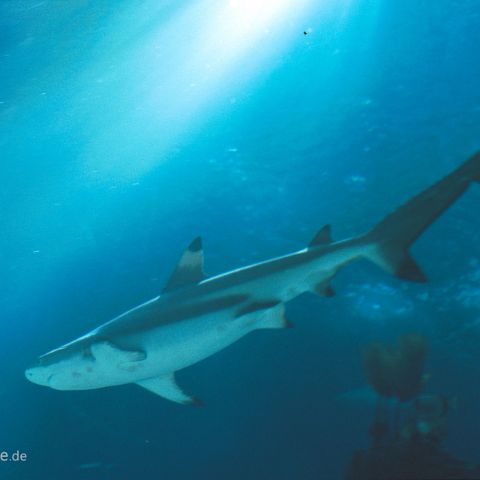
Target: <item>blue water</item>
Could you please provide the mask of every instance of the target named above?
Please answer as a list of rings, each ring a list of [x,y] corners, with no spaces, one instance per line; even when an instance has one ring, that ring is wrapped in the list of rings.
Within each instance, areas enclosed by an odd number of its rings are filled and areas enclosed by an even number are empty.
[[[37,480],[50,479],[341,479],[354,449],[367,446],[373,404],[360,394],[365,385],[359,350],[371,340],[394,340],[397,335],[414,330],[428,336],[429,390],[458,398],[458,407],[451,415],[447,449],[464,460],[479,462],[480,249],[479,187],[473,188],[417,241],[413,251],[431,281],[424,285],[406,284],[361,261],[342,270],[334,282],[336,297],[325,299],[305,294],[288,305],[288,315],[296,327],[288,331],[258,331],[212,357],[177,374],[180,385],[206,402],[202,409],[176,405],[134,386],[79,392],[59,392],[26,382],[22,371],[35,357],[80,335],[161,291],[183,249],[199,233],[204,239],[206,270],[214,274],[303,248],[322,224],[332,223],[337,240],[364,232],[401,202],[454,168],[480,146],[480,6],[477,0],[395,1],[325,0],[266,2],[264,7],[220,1],[5,0],[0,3],[0,305],[1,333],[0,450],[27,452],[27,462],[0,464],[0,478]]]

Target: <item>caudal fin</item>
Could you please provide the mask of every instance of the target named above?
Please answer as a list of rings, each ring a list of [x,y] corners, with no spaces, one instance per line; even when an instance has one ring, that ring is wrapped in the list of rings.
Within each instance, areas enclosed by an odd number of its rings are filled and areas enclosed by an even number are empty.
[[[415,196],[386,217],[369,232],[364,238],[370,246],[365,256],[388,272],[400,278],[416,282],[425,282],[427,278],[410,254],[408,250],[412,243],[451,205],[463,194],[472,182],[480,182],[480,152],[477,152],[455,170],[436,183]]]

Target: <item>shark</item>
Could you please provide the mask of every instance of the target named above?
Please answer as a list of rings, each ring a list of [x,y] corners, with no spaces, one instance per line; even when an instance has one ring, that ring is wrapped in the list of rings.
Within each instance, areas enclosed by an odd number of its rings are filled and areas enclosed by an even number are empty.
[[[165,286],[158,296],[120,315],[78,338],[39,357],[33,365],[25,370],[26,379],[36,384],[58,390],[87,390],[133,383],[168,400],[182,404],[201,404],[200,400],[181,389],[175,379],[175,373],[219,352],[251,332],[260,329],[282,329],[292,325],[285,315],[285,304],[306,291],[327,297],[335,294],[330,283],[340,269],[356,260],[367,259],[388,273],[410,282],[427,282],[427,277],[409,252],[411,245],[427,228],[475,182],[480,182],[480,150],[447,175],[409,200],[391,213],[365,234],[339,241],[332,241],[330,225],[325,225],[314,236],[306,248],[299,251],[210,277],[204,273],[202,239],[198,237],[192,241],[183,254]]]

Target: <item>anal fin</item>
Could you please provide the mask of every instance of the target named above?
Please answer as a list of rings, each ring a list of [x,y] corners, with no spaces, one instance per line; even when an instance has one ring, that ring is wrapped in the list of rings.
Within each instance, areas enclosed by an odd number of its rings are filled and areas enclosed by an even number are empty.
[[[186,405],[200,405],[203,403],[196,398],[185,393],[176,383],[174,373],[172,373],[167,375],[155,377],[136,382],[140,386],[164,398],[174,402]]]

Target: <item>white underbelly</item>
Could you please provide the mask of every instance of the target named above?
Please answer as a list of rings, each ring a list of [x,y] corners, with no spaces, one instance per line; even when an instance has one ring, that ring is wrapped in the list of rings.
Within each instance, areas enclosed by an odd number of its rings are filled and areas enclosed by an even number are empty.
[[[151,336],[147,339],[144,346],[148,354],[149,361],[152,370],[159,374],[171,372],[184,368],[204,359],[225,348],[248,333],[253,328],[240,319],[226,318],[220,314],[213,317],[205,317],[179,323],[164,327],[153,332]]]
[[[255,328],[253,324],[241,318],[236,319],[226,315],[210,315],[163,326],[130,338],[147,354],[146,359],[128,368],[122,368],[110,366],[100,366],[96,378],[90,388],[123,384],[163,375],[185,368],[202,360],[225,348]]]

